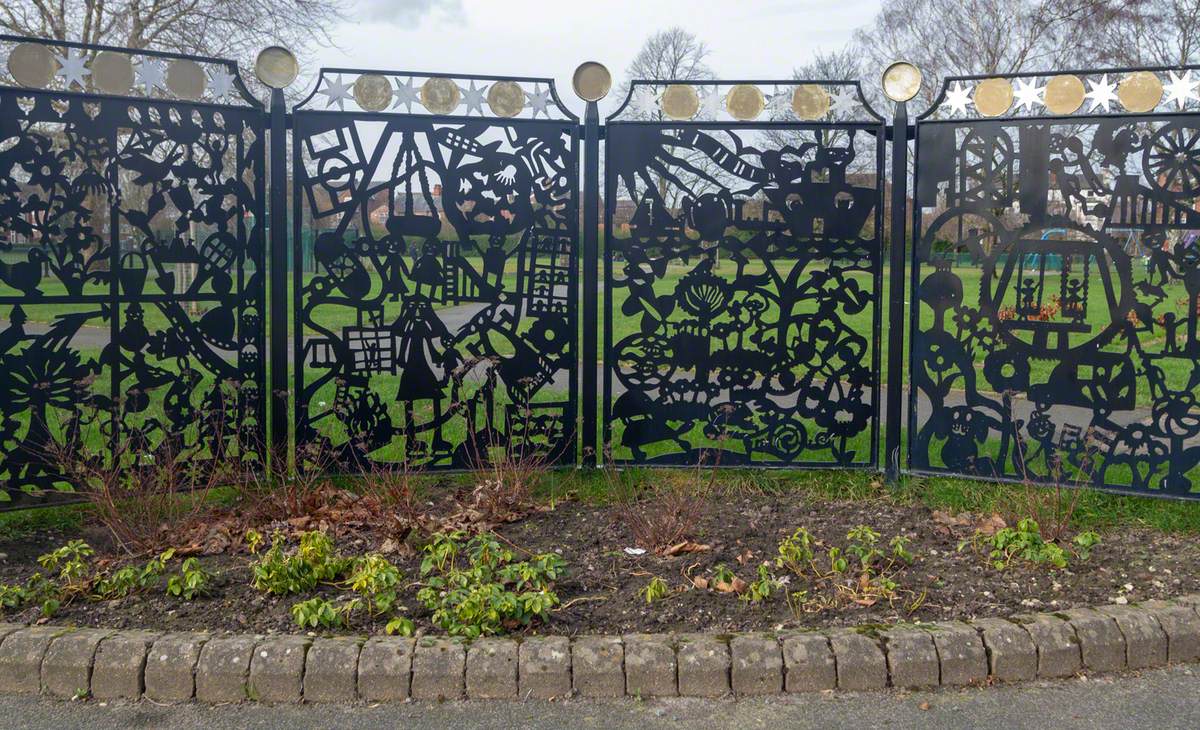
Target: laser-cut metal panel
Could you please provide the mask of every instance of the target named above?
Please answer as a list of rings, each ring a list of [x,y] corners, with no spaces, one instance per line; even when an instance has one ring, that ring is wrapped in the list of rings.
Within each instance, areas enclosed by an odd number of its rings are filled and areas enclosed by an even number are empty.
[[[259,460],[262,440],[263,328],[263,111],[242,89],[233,62],[0,37],[9,55],[9,68],[0,78],[0,482],[5,490],[0,509],[78,498],[60,473],[58,453],[69,443],[107,458]],[[39,75],[46,53],[55,65]]]
[[[623,107],[608,120],[606,135],[604,440],[611,462],[788,466],[875,466],[878,434],[883,130],[880,118],[865,105],[856,83],[792,82],[706,83],[635,82]]]
[[[995,79],[950,79],[939,103],[918,122],[910,375],[909,464],[916,471],[1096,486],[1112,490],[1194,497],[1198,495],[1200,344],[1197,340],[1197,305],[1200,298],[1200,115],[1194,70],[1142,72],[1118,71]]]
[[[467,468],[506,450],[516,458],[547,459],[566,464],[575,461],[578,187],[577,119],[556,100],[550,80],[443,76],[325,69],[312,96],[294,111],[296,242],[305,226],[315,229],[315,274],[295,273],[297,440],[303,460],[347,470],[367,469],[374,462],[403,462],[423,468]]]

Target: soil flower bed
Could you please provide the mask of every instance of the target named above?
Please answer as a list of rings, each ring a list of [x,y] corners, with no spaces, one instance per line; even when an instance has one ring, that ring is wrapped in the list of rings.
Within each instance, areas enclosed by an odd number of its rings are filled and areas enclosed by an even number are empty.
[[[396,530],[399,512],[413,514],[413,502],[401,509],[328,485],[317,488],[290,517],[258,518],[242,503],[215,507],[163,536],[160,547],[173,550],[163,569],[126,593],[97,591],[95,582],[47,612],[42,604],[5,600],[5,620],[168,631],[196,630],[265,633],[308,631],[322,634],[443,633],[450,621],[473,621],[475,602],[519,602],[482,633],[576,635],[602,633],[733,632],[977,618],[1160,598],[1200,591],[1200,535],[1131,524],[1063,533],[1062,565],[1052,544],[1046,560],[1029,560],[1015,514],[958,511],[895,497],[882,488],[857,499],[833,499],[803,490],[780,493],[724,488],[718,482],[710,493],[671,508],[689,519],[666,530],[667,544],[648,546],[645,525],[628,519],[628,506],[569,496],[506,503],[501,519],[464,509],[462,494],[434,487],[422,498],[410,528]],[[124,566],[140,571],[157,552],[132,556],[118,548],[109,531],[84,520],[7,532],[0,544],[0,584],[20,587],[36,574],[54,575],[63,568],[37,559],[80,539],[96,552],[85,560],[88,570],[109,580]],[[279,570],[289,569],[288,557],[302,554],[304,535],[318,534],[327,539],[330,569],[302,589],[281,594],[264,589],[263,567],[273,536]],[[451,570],[432,546],[445,534],[457,534]],[[182,595],[186,558],[201,584],[190,598]],[[384,586],[369,594],[356,588],[365,575]],[[305,602],[308,620],[301,625],[296,605]],[[344,612],[337,620],[322,620],[323,610]],[[663,505],[637,502],[644,515]],[[487,536],[487,549],[471,541],[472,534]],[[478,558],[478,550],[502,556]]]

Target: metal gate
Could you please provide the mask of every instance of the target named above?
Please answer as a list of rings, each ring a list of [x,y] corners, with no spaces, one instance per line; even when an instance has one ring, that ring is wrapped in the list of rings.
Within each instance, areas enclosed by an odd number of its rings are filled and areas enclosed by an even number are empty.
[[[1200,488],[1200,411],[1195,390],[1200,381],[1197,309],[1200,302],[1200,200],[1200,122],[1193,71],[1156,69],[948,79],[935,106],[918,120],[910,373],[909,462],[914,471],[950,473],[998,479],[1090,485],[1116,491],[1194,496]]]
[[[315,92],[293,111],[295,243],[303,225],[315,228],[315,273],[294,272],[296,433],[302,461],[358,470],[377,462],[402,463],[422,468],[467,468],[496,456],[570,463],[576,459],[577,355],[578,119],[558,101],[551,79],[432,75],[323,68]]]
[[[0,76],[0,474],[5,508],[77,497],[63,478],[60,459],[81,448],[125,460],[258,460],[263,440],[264,326],[263,275],[264,113],[239,80],[236,64],[231,61],[0,36],[0,48],[9,61]]]
[[[623,463],[783,466],[875,466],[878,452],[882,201],[884,152],[884,121],[867,105],[856,82],[751,81],[747,82],[634,82],[625,103],[606,124],[604,291],[604,442],[608,461]]]

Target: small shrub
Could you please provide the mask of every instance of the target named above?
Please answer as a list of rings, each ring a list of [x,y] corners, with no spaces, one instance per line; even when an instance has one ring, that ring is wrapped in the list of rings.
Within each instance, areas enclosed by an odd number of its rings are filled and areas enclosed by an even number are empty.
[[[39,456],[59,465],[60,470],[87,499],[97,520],[108,530],[117,546],[129,554],[144,554],[168,546],[177,535],[180,526],[195,523],[212,508],[211,494],[215,489],[237,481],[241,471],[253,472],[242,463],[256,448],[240,443],[241,432],[234,428],[226,429],[220,408],[203,413],[214,436],[210,440],[219,452],[209,459],[188,458],[174,439],[166,438],[153,447],[138,440],[123,439],[105,454],[84,447],[87,435],[77,432],[63,442],[48,446],[51,452]],[[220,385],[221,401],[237,402],[240,385],[231,381]],[[108,420],[97,409],[92,419],[79,419],[96,425]]]
[[[412,467],[407,460],[394,464],[374,464],[361,480],[361,493],[368,506],[368,512],[377,518],[376,526],[384,535],[393,539],[398,543],[402,543],[421,525],[422,511],[418,498],[416,478],[420,472]]]
[[[691,537],[707,510],[712,486],[698,481],[666,477],[650,487],[647,494],[638,494],[636,488],[625,487],[616,492],[619,498],[615,508],[618,518],[629,530],[637,546],[658,553]]]
[[[168,594],[189,601],[197,597],[210,594],[214,576],[203,568],[197,558],[189,557],[183,561],[178,574],[172,575],[168,578],[166,590]]]
[[[388,621],[385,627],[385,633],[389,635],[412,636],[415,632],[415,625],[410,619],[403,617],[396,617]]]
[[[516,562],[512,553],[501,546],[494,536],[488,533],[475,536],[463,545],[464,532],[437,534],[426,548],[421,568],[423,584],[416,597],[433,613],[432,621],[450,634],[471,638],[494,634],[545,619],[559,600],[553,589],[555,581],[565,573],[565,560],[553,553],[535,556],[529,561]]]

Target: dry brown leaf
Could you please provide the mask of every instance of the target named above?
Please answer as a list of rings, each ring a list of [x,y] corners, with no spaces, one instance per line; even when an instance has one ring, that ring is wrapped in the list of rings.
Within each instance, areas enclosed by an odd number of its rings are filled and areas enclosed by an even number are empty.
[[[304,529],[311,521],[311,517],[308,515],[302,515],[302,516],[290,518],[287,520],[288,524],[297,529]]]
[[[1006,522],[998,513],[994,513],[990,516],[982,519],[976,523],[975,528],[978,532],[988,536],[993,535],[1000,530],[1008,526]]]
[[[717,592],[724,593],[729,593],[734,592],[734,587],[732,583],[721,581],[713,581],[713,587]]]
[[[732,585],[733,591],[740,594],[745,592],[748,587],[748,583],[740,578],[735,576],[734,580]]]
[[[692,585],[698,589],[705,590],[709,587],[709,581],[703,577],[697,576],[692,578]]]
[[[681,554],[704,552],[710,550],[712,546],[689,541],[684,541],[666,548],[662,553],[663,556],[673,556]]]

